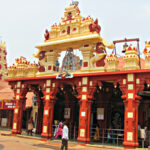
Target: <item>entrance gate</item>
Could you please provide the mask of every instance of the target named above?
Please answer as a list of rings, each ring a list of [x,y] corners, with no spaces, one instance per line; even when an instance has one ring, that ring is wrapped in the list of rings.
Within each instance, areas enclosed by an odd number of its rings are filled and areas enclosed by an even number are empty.
[[[31,63],[23,57],[16,59],[16,64],[8,68],[8,78],[7,80],[11,86],[15,94],[16,106],[14,110],[14,117],[12,130],[12,134],[21,134],[21,127],[22,113],[25,108],[25,104],[26,94],[31,85],[37,85],[37,89],[43,93],[43,97],[39,96],[43,101],[44,105],[42,109],[43,111],[42,138],[46,138],[51,139],[53,136],[53,129],[52,129],[54,117],[54,109],[58,91],[63,88],[63,91],[65,92],[65,86],[63,87],[61,83],[71,83],[73,91],[76,90],[77,94],[76,96],[79,104],[79,117],[78,134],[77,141],[90,142],[91,114],[91,108],[94,98],[94,94],[99,86],[100,90],[103,86],[101,81],[109,82],[112,83],[115,88],[119,85],[120,90],[122,94],[121,98],[123,99],[124,107],[124,147],[129,148],[138,147],[138,107],[141,97],[137,95],[139,91],[143,91],[145,83],[150,84],[149,78],[150,74],[149,53],[150,42],[146,42],[146,49],[144,50],[145,58],[145,69],[140,70],[139,63],[139,57],[136,47],[130,46],[125,50],[125,55],[123,58],[124,64],[123,71],[119,71],[118,64],[119,58],[114,54],[106,56],[106,48],[114,49],[114,44],[108,44],[100,35],[101,28],[98,22],[98,18],[94,21],[90,16],[85,18],[81,16],[77,3],[73,3],[66,8],[61,22],[52,26],[50,31],[46,30],[44,43],[37,46],[38,52],[34,55],[38,60],[39,66],[35,63]],[[59,70],[58,59],[59,53],[71,49],[77,49],[81,51],[83,58],[81,67],[78,60],[78,66],[76,70],[72,70],[68,63],[64,70],[57,72]],[[64,107],[65,107],[64,111],[66,116],[69,109],[73,112],[75,107],[74,98],[72,104],[70,104],[70,96],[71,92],[69,91],[69,93],[64,93],[64,101],[65,99]],[[106,94],[103,103],[100,102],[97,106],[105,109],[99,109],[99,118],[103,118],[107,114],[106,110],[110,94]],[[101,126],[106,126],[101,120],[100,122]],[[70,112],[71,117],[76,114]],[[100,94],[98,98],[102,99]],[[71,69],[66,71],[66,68]],[[104,112],[104,115],[101,113]],[[70,90],[70,88],[66,89]],[[73,120],[67,119],[71,121]]]

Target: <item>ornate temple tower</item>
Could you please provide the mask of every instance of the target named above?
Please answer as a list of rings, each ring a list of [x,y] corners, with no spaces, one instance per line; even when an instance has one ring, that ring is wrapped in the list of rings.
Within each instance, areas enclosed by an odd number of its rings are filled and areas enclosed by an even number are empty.
[[[4,42],[0,42],[0,78],[3,80],[7,75],[7,65],[6,54],[7,56],[6,47],[6,43]]]

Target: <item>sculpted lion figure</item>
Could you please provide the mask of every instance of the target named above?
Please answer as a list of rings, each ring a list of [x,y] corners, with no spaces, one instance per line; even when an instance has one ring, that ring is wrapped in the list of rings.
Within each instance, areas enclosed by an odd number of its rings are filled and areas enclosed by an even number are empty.
[[[106,52],[104,44],[102,42],[98,42],[96,45],[96,55],[91,58],[90,61],[90,67],[95,67],[94,64],[95,66],[95,62],[97,67],[104,66],[105,65],[104,60],[106,56]]]
[[[90,32],[94,32],[95,31],[99,34],[101,30],[100,24],[99,26],[98,23],[98,19],[96,19],[93,24],[90,24],[89,26]]]
[[[102,53],[98,54],[94,56],[90,59],[90,67],[95,67],[94,64],[105,57],[106,55],[106,53]]]
[[[45,38],[45,40],[49,40],[49,32],[46,28],[44,36]]]

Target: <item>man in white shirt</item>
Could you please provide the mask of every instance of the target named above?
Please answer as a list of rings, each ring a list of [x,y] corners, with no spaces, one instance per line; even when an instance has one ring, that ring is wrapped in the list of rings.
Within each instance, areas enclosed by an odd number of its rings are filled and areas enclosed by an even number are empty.
[[[65,146],[65,150],[68,150],[68,142],[69,136],[68,138],[69,132],[68,127],[67,126],[65,121],[63,124],[63,132],[62,141],[61,150],[63,150]]]

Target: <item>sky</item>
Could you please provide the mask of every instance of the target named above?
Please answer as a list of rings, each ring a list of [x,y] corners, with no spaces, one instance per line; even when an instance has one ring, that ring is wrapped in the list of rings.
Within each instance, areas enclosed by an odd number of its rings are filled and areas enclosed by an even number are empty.
[[[38,60],[32,56],[37,52],[36,46],[44,42],[44,37],[45,29],[49,29],[55,23],[59,23],[64,14],[64,10],[71,2],[71,0],[0,0],[0,41],[6,41],[7,57],[7,62],[9,66],[13,64],[18,57],[23,56],[32,62]],[[150,40],[150,0],[79,0],[79,8],[83,17],[91,16],[94,20],[98,18],[101,29],[101,35],[106,41],[111,42],[115,40],[120,40],[126,38],[140,38],[140,51],[142,52],[145,46],[145,41]],[[121,46],[117,46],[117,52],[120,53],[122,44]],[[136,42],[132,44],[136,47]],[[144,57],[143,53],[141,57]]]

